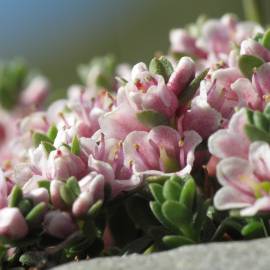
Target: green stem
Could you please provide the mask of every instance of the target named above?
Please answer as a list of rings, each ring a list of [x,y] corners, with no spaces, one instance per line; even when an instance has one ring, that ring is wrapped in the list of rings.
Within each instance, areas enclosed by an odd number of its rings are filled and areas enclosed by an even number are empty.
[[[270,232],[269,219],[267,218],[261,218],[261,222],[263,226],[263,232],[264,230],[265,237],[269,237],[270,236]]]
[[[242,0],[245,16],[247,20],[252,20],[262,25],[263,25],[264,21],[263,14],[262,10],[263,10],[261,1],[259,0]]]

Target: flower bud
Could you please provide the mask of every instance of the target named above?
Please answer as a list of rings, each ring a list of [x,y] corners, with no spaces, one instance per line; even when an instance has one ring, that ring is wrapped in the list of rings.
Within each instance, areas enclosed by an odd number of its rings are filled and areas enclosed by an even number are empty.
[[[182,57],[177,66],[175,70],[172,74],[168,82],[167,86],[170,91],[172,91],[177,95],[179,95],[184,88],[191,82],[195,75],[195,65],[191,58],[187,57]]]
[[[61,198],[60,193],[60,189],[64,184],[64,183],[58,180],[52,180],[50,185],[50,189],[51,201],[54,207],[56,208],[63,209],[65,208],[65,204]]]
[[[50,178],[53,179],[65,180],[72,176],[79,178],[84,174],[86,170],[86,166],[83,162],[78,156],[71,153],[65,146],[61,146],[56,150],[51,152],[48,159],[48,163],[47,172]]]
[[[58,238],[64,238],[68,236],[72,233],[77,229],[77,227],[75,223],[72,219],[69,213],[56,210],[57,211],[52,211],[46,214],[43,225],[46,232],[51,235]]]
[[[20,212],[17,208],[7,208],[7,207],[0,210],[0,235],[11,239],[20,239],[24,237],[25,237],[28,232],[28,227],[24,218]]]
[[[40,77],[35,77],[30,83],[26,89],[22,92],[21,99],[21,103],[25,106],[30,106],[34,105],[38,107],[43,103],[47,96],[49,91],[49,83],[45,78],[38,76]]]
[[[43,188],[38,188],[33,190],[29,192],[26,196],[27,197],[33,200],[34,204],[37,204],[41,202],[45,202],[46,204],[49,203],[49,195],[47,189],[42,187]]]

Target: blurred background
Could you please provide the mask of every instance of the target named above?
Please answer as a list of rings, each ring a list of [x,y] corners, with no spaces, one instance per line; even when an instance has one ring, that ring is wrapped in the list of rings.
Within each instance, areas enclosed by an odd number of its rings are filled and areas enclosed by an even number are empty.
[[[119,61],[134,63],[144,60],[148,61],[157,50],[166,52],[168,47],[168,33],[171,28],[182,27],[186,24],[195,21],[199,15],[204,14],[210,17],[218,17],[227,12],[234,13],[243,19],[242,1],[238,0],[141,0],[23,0],[1,0],[0,5],[0,59],[8,60],[19,56],[26,60],[29,65],[36,67],[44,74],[50,78],[55,88],[64,88],[69,84],[79,81],[75,70],[79,63],[88,63],[93,56],[111,53],[115,55]]]

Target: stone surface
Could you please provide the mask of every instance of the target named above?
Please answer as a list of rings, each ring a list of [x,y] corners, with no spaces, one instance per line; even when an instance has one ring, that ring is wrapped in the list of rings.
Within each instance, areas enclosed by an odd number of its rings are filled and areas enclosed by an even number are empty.
[[[270,270],[270,239],[263,239],[254,241],[227,243],[215,243],[206,245],[188,246],[165,252],[157,253],[145,256],[141,255],[132,255],[124,257],[101,258],[92,260],[72,263],[55,268],[53,270],[89,270],[133,270],[137,269],[150,270],[229,270],[240,270],[244,269],[253,270]]]

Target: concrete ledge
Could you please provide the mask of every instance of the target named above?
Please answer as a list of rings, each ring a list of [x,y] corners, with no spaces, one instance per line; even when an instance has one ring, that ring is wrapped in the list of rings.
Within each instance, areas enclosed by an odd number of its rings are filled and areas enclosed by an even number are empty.
[[[260,240],[220,243],[212,243],[212,244],[188,246],[165,252],[156,253],[151,255],[133,255],[122,257],[99,258],[87,261],[75,262],[64,265],[54,268],[54,270],[113,270],[135,270],[139,269],[152,270],[245,270],[270,270],[270,239],[261,239]]]

